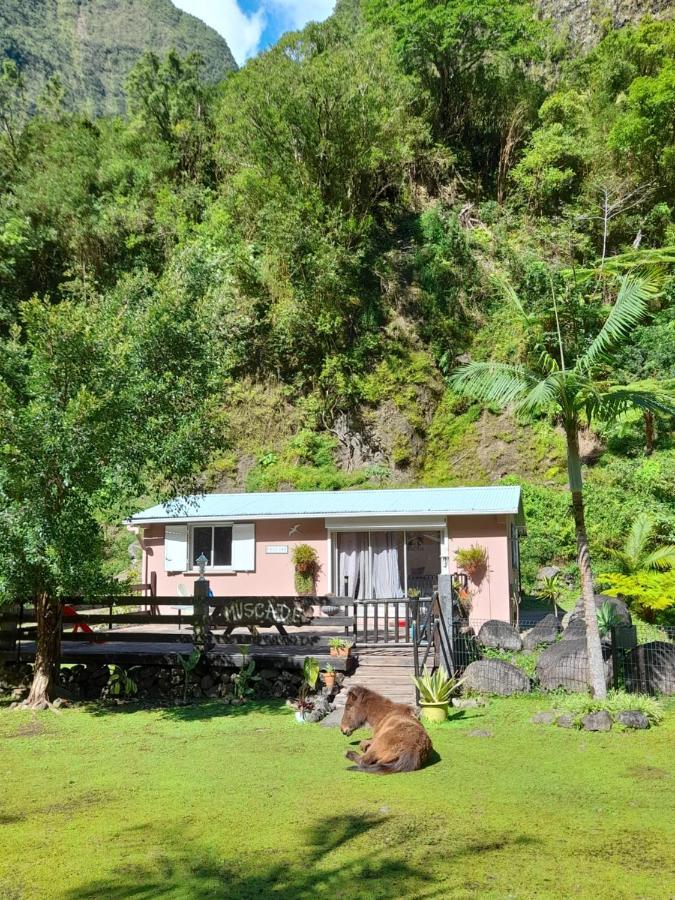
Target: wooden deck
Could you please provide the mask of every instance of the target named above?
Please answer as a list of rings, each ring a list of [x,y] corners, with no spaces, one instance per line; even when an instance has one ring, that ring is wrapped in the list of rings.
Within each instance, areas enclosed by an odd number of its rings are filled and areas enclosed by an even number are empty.
[[[61,647],[61,663],[94,663],[122,665],[126,667],[142,665],[180,666],[179,657],[188,655],[194,650],[190,635],[185,635],[184,640],[177,640],[171,643],[136,640],[94,643],[63,640]],[[328,645],[323,641],[315,645],[275,645],[269,646],[250,643],[246,655],[242,651],[242,643],[216,643],[207,655],[224,666],[241,667],[247,659],[254,659],[259,667],[302,669],[305,658],[309,655],[314,656],[323,669],[329,663],[338,671],[351,673],[359,662],[356,655],[344,658],[330,656]],[[32,662],[35,657],[35,642],[21,642],[20,656],[21,662]],[[12,652],[0,652],[0,658],[10,661],[18,659],[16,650]],[[105,633],[101,633],[101,638],[105,641]]]
[[[194,605],[196,598],[179,598],[130,596],[88,601],[72,598],[63,601],[61,657],[63,663],[86,663],[179,666],[181,657],[189,655],[194,649],[193,628],[202,629],[207,621],[210,640],[209,656],[226,666],[239,667],[248,659],[254,659],[260,666],[301,669],[307,656],[314,656],[323,668],[330,663],[336,670],[349,674],[357,667],[359,650],[371,645],[390,645],[412,648],[415,632],[415,614],[419,617],[419,605],[406,600],[378,601],[355,601],[331,598],[329,605],[340,607],[337,615],[326,615],[321,608],[326,602],[325,598],[285,597],[221,598],[203,597],[197,614]],[[0,615],[0,660],[27,662],[34,661],[36,629],[34,605],[27,601],[4,610]],[[348,640],[355,646],[350,657],[330,656],[329,641],[337,637]]]

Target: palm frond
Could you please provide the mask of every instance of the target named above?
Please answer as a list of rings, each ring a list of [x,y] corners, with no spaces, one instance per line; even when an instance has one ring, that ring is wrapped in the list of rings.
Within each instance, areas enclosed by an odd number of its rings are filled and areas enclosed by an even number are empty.
[[[514,402],[522,400],[537,383],[537,379],[523,367],[494,362],[471,362],[457,369],[449,379],[451,387],[459,394],[503,408]]]
[[[627,536],[623,551],[629,558],[637,561],[643,555],[651,537],[654,529],[654,521],[647,513],[640,513],[636,517]]]
[[[617,298],[601,330],[590,346],[577,362],[576,367],[587,371],[607,352],[627,335],[630,331],[646,314],[648,310],[647,301],[658,293],[658,286],[654,281],[641,276],[628,275],[623,277]]]
[[[520,314],[525,321],[530,323],[534,318],[527,314],[523,306],[521,301],[507,276],[502,272],[495,272],[491,275],[490,280],[503,296]]]
[[[541,412],[549,408],[559,396],[561,384],[560,383],[559,373],[555,372],[532,386],[528,393],[521,399],[517,401],[517,411],[521,413],[532,414]]]
[[[606,555],[616,562],[622,574],[632,574],[636,567],[635,561],[633,557],[629,555],[623,550],[618,550],[611,548],[605,548]]]
[[[665,570],[675,568],[675,545],[666,545],[658,548],[644,558],[642,562],[642,568],[649,569]]]
[[[597,417],[606,421],[610,421],[627,411],[634,408],[655,412],[670,416],[675,415],[675,403],[672,397],[658,390],[644,390],[628,387],[614,387],[599,395],[596,412]]]

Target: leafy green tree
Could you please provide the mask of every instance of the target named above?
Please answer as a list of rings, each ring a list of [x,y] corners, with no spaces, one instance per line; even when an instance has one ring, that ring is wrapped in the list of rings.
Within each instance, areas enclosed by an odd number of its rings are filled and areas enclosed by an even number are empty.
[[[25,91],[25,81],[18,68],[13,60],[5,59],[0,70],[0,163],[1,167],[0,171],[10,169],[17,160],[19,153],[19,141],[26,110],[24,97]]]
[[[536,81],[530,74],[532,63],[542,58],[549,29],[533,15],[531,4],[520,0],[483,0],[479,3],[470,0],[442,3],[435,0],[366,0],[363,5],[365,18],[374,27],[388,26],[394,31],[398,55],[404,70],[418,79],[422,89],[420,99],[431,120],[434,136],[445,143],[484,178],[502,167],[508,168],[513,154],[542,95]]]
[[[196,180],[213,177],[213,161],[211,143],[212,134],[210,122],[212,90],[202,78],[203,60],[196,52],[182,58],[172,50],[163,58],[148,50],[130,72],[126,87],[127,102],[137,128],[147,129],[148,135],[162,142],[171,149],[177,173]]]
[[[11,339],[5,344],[0,365],[0,412],[3,440],[0,450],[0,598],[34,597],[38,629],[34,678],[27,704],[38,709],[47,704],[57,681],[60,637],[60,598],[70,595],[94,595],[115,590],[116,584],[104,574],[103,523],[121,521],[133,499],[146,492],[170,495],[181,493],[203,464],[214,437],[208,401],[211,370],[206,318],[195,321],[191,307],[169,292],[144,306],[92,298],[88,303],[65,301],[55,306],[34,298],[21,306],[21,324],[13,326]]]
[[[546,414],[555,416],[561,423],[566,437],[569,488],[571,492],[588,648],[590,686],[595,696],[605,697],[606,689],[602,653],[596,615],[593,580],[585,517],[582,470],[579,448],[579,434],[583,421],[590,425],[593,419],[610,420],[635,407],[641,409],[670,410],[674,408],[670,400],[657,391],[633,390],[613,383],[607,369],[608,353],[627,338],[634,327],[647,313],[647,304],[657,291],[654,283],[636,276],[625,276],[620,283],[617,297],[603,326],[587,347],[572,356],[566,354],[562,333],[558,330],[558,353],[554,355],[541,345],[531,367],[491,362],[471,362],[456,371],[450,381],[457,392],[499,407],[513,406],[518,413],[528,416]],[[525,318],[525,311],[512,290],[510,296],[516,310]],[[557,319],[557,304],[554,296],[553,300]]]

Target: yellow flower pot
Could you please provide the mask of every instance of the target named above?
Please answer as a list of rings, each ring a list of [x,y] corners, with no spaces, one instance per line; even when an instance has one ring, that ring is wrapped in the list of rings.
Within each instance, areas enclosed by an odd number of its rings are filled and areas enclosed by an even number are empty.
[[[422,720],[432,723],[440,723],[446,721],[448,717],[448,703],[430,703],[420,702]]]

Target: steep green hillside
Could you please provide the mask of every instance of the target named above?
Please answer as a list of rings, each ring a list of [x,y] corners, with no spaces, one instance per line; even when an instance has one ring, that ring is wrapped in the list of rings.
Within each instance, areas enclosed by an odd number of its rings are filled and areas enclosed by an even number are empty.
[[[468,360],[536,365],[544,349],[557,368],[587,350],[616,300],[622,276],[646,272],[659,280],[638,326],[625,329],[625,345],[598,359],[594,374],[601,385],[656,384],[667,393],[675,380],[675,147],[673,143],[675,24],[648,19],[609,33],[589,52],[562,38],[529,0],[362,0],[344,0],[331,20],[292,34],[210,91],[193,60],[145,58],[128,81],[127,116],[92,119],[56,107],[28,118],[15,74],[8,67],[0,86],[0,368],[0,389],[16,392],[11,365],[25,335],[26,302],[35,294],[57,310],[83,306],[112,321],[143,311],[157,327],[177,326],[167,310],[176,307],[188,357],[199,333],[211,377],[202,410],[210,425],[210,461],[198,483],[207,488],[262,490],[519,481],[525,485],[529,535],[523,549],[527,584],[544,562],[573,567],[575,551],[561,420],[550,411],[515,415],[458,396],[451,374]],[[675,463],[670,416],[637,411],[588,421],[582,410],[580,454],[584,467],[591,548],[601,574],[640,511],[653,518],[655,541],[675,542]],[[115,482],[95,511],[102,522],[118,521],[144,498],[128,497]],[[0,454],[0,501],[4,460],[13,452],[8,441]],[[154,360],[160,386],[167,360]],[[150,403],[138,417],[153,418]]]
[[[224,39],[201,21],[176,9],[169,0],[18,0],[4,0],[0,6],[0,56],[14,60],[25,75],[28,95],[33,102],[40,96],[48,79],[58,76],[63,84],[67,106],[96,114],[121,112],[124,108],[124,81],[132,67],[146,49],[162,55],[172,48],[183,54],[197,50],[204,59],[206,78],[214,83],[237,66]]]

